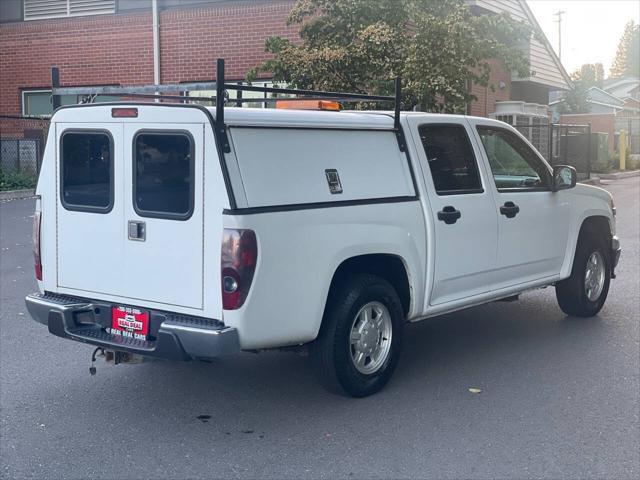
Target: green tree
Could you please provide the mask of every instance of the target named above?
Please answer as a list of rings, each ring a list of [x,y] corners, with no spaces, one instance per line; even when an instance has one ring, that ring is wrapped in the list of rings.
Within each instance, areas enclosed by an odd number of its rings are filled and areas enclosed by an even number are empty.
[[[596,63],[595,66],[596,70],[595,75],[595,85],[599,87],[600,88],[602,88],[604,79],[605,79],[605,75],[604,68],[602,63]]]
[[[619,78],[627,76],[631,76],[640,77],[640,25],[636,25],[632,19],[626,25],[622,36],[619,41],[617,51],[610,72],[612,78]]]
[[[560,104],[559,109],[560,113],[587,113],[591,110],[587,100],[587,95],[588,89],[594,86],[602,88],[604,77],[604,68],[600,62],[595,64],[584,64],[570,75],[573,82],[573,84],[563,97],[564,101]]]
[[[565,94],[562,101],[559,105],[559,110],[561,114],[589,113],[590,108],[587,102],[587,87],[583,81],[574,79],[573,85]]]
[[[600,62],[595,64],[584,64],[577,70],[571,74],[572,81],[580,81],[585,88],[588,88],[594,86],[601,88],[604,80],[604,71],[603,66]]]
[[[275,56],[249,72],[247,78],[250,82],[262,72],[270,72],[274,79],[295,87],[387,95],[393,93],[393,79],[398,75],[402,76],[403,107],[432,111],[461,112],[474,97],[469,93],[469,83],[489,86],[492,61],[497,60],[508,70],[515,70],[522,77],[530,76],[528,62],[519,47],[529,42],[532,32],[530,28],[503,15],[474,15],[462,0],[298,0],[288,17],[288,24],[299,25],[301,42],[293,42],[277,37],[266,39],[266,50]]]

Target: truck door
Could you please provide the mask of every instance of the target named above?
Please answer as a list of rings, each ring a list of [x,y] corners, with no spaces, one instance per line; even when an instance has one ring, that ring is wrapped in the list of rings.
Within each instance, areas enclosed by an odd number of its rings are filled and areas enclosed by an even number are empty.
[[[510,130],[492,125],[483,125],[481,121],[473,120],[479,141],[484,149],[484,155],[493,177],[490,188],[494,190],[498,215],[498,244],[497,267],[491,281],[497,289],[555,276],[559,274],[563,263],[568,239],[570,206],[565,192],[551,192],[551,176],[549,168],[535,151],[519,136]]]
[[[203,192],[204,171],[203,159],[204,153],[203,124],[137,123],[125,123],[123,136],[124,154],[124,226],[126,230],[124,237],[124,250],[125,266],[121,280],[127,290],[127,296],[145,301],[203,310],[204,211]]]
[[[495,268],[497,241],[497,215],[492,195],[485,185],[486,173],[471,142],[467,123],[443,123],[442,120],[416,116],[408,118],[416,145],[422,146],[419,150],[419,159],[432,212],[434,229],[432,236],[433,247],[429,250],[434,257],[434,279],[429,297],[431,305],[443,304],[490,291],[490,273]]]
[[[122,281],[124,242],[122,178],[124,174],[123,169],[122,143],[123,125],[116,123],[56,123],[55,128],[57,143],[57,195],[59,200],[56,204],[57,227],[56,244],[57,261],[56,286],[67,289],[67,293],[88,296],[99,294],[126,295],[126,288]]]

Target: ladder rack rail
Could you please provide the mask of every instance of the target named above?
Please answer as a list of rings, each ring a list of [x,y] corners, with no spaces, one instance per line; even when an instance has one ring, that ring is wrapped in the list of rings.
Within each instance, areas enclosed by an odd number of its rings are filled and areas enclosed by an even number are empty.
[[[396,76],[394,96],[371,95],[359,93],[336,92],[244,85],[225,82],[225,59],[218,59],[216,65],[216,82],[193,82],[178,84],[127,86],[114,85],[106,86],[60,87],[60,70],[56,67],[51,68],[52,103],[54,111],[61,106],[61,95],[84,95],[89,97],[88,101],[92,103],[97,95],[114,95],[135,98],[148,98],[156,101],[169,100],[208,102],[215,104],[216,112],[214,129],[218,141],[227,154],[230,150],[224,120],[224,107],[227,102],[240,106],[244,103],[271,103],[280,99],[276,98],[267,98],[266,94],[295,95],[299,97],[288,97],[287,101],[306,100],[332,100],[358,102],[383,102],[393,103],[394,117],[394,126],[399,148],[403,152],[407,149],[400,122],[401,100],[401,78]],[[191,97],[182,93],[189,91],[209,91],[215,91],[215,95],[210,97]],[[242,98],[242,92],[259,92],[265,94],[265,98]],[[228,99],[228,91],[237,91],[237,99]]]

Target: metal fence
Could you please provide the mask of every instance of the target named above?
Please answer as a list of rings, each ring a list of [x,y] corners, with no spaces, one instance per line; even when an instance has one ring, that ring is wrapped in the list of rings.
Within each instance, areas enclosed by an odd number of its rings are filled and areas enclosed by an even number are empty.
[[[514,127],[532,143],[551,165],[570,165],[577,169],[579,181],[590,178],[596,150],[593,146],[592,134],[590,125],[580,125],[546,124],[542,123],[529,125],[515,125]]]
[[[640,117],[636,116],[632,117],[616,116],[614,123],[616,134],[616,149],[618,149],[619,133],[622,130],[626,130],[627,154],[640,154]]]
[[[3,175],[18,174],[25,179],[35,182],[39,173],[49,126],[49,119],[13,116],[0,116],[0,171]]]

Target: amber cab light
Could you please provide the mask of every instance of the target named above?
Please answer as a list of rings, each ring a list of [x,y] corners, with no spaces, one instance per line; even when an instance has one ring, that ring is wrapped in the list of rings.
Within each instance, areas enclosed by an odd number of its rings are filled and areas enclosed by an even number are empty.
[[[276,102],[276,109],[283,109],[306,110],[316,110],[339,111],[341,107],[339,103],[334,101],[320,100],[280,100]]]
[[[243,229],[224,229],[221,250],[221,279],[222,301],[224,310],[236,310],[242,306],[249,292],[255,271],[258,253],[255,231]]]
[[[112,108],[111,113],[113,118],[138,118],[138,108]]]
[[[34,260],[35,273],[36,279],[42,281],[42,269],[41,258],[40,245],[41,223],[41,212],[37,211],[39,212],[35,212],[33,219],[32,240]]]

